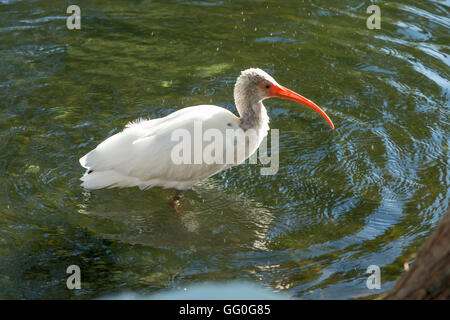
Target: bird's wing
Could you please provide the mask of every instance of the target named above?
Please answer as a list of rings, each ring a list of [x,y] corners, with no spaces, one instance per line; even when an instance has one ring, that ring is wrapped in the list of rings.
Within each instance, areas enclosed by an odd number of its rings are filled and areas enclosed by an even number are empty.
[[[127,186],[134,185],[145,186],[146,182],[152,185],[171,186],[176,182],[187,182],[194,181],[192,184],[217,172],[227,167],[226,165],[216,164],[174,164],[172,157],[172,150],[180,141],[173,141],[172,134],[176,129],[186,129],[193,137],[194,133],[194,123],[197,121],[202,123],[203,129],[214,128],[225,131],[227,124],[232,122],[235,126],[239,119],[228,110],[215,106],[202,105],[182,109],[163,118],[132,123],[123,131],[112,136],[101,143],[93,150],[80,159],[81,165],[89,170],[83,177],[84,186],[89,187],[89,179],[100,178],[98,172],[108,172],[108,185],[102,185],[101,181],[96,181],[92,188],[100,188],[110,186]]]

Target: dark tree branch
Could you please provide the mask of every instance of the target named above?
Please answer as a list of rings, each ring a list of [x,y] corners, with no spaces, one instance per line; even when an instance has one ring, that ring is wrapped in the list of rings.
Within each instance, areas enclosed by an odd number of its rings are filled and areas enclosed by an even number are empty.
[[[380,298],[385,299],[450,299],[450,208],[449,208],[434,232],[417,253],[417,257],[410,270],[404,273],[389,292]]]

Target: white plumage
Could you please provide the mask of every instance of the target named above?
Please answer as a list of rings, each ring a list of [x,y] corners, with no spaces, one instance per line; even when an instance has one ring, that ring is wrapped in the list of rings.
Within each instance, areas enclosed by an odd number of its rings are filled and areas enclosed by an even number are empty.
[[[137,186],[142,189],[157,186],[182,190],[189,188],[197,182],[231,166],[222,164],[174,164],[171,158],[171,150],[180,142],[171,140],[172,131],[181,128],[188,130],[194,138],[194,121],[201,121],[203,130],[214,128],[224,132],[232,127],[239,130],[239,118],[226,109],[211,105],[201,105],[181,109],[163,118],[148,120],[141,120],[128,124],[123,131],[110,137],[100,144],[93,150],[80,159],[80,164],[88,170],[81,179],[83,181],[82,186],[88,189]],[[242,159],[238,164],[246,159]]]
[[[271,97],[280,97],[296,101],[308,105],[320,113],[312,102],[279,85],[271,76],[259,69],[249,69],[242,72],[236,83],[234,92],[236,105],[241,118],[239,118],[226,109],[211,105],[202,105],[184,108],[162,118],[147,120],[140,120],[129,123],[123,131],[112,136],[101,143],[94,149],[80,159],[80,164],[87,169],[81,179],[83,188],[94,189],[118,187],[131,187],[136,186],[142,189],[158,186],[165,188],[173,188],[181,190],[188,189],[197,182],[213,175],[227,168],[241,163],[256,151],[263,138],[267,135],[269,119],[261,100]],[[223,154],[226,155],[226,146],[238,147],[235,139],[226,139],[225,133],[227,129],[233,129],[253,136],[244,157],[235,158],[233,164],[222,164],[218,163],[208,164],[175,164],[171,156],[173,148],[180,142],[172,141],[172,133],[177,129],[185,129],[194,137],[194,122],[201,122],[203,130],[216,129],[222,132],[225,140],[223,144]],[[192,148],[192,154],[196,151]]]

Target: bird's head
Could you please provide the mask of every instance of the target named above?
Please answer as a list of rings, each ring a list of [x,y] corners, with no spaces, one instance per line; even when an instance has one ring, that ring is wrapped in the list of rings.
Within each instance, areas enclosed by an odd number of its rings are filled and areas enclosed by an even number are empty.
[[[234,90],[234,95],[237,108],[247,108],[252,106],[265,99],[275,97],[286,99],[302,104],[311,108],[321,115],[328,123],[333,130],[334,126],[331,120],[321,108],[308,99],[284,87],[276,82],[274,78],[261,69],[256,68],[252,68],[242,71],[236,82]]]

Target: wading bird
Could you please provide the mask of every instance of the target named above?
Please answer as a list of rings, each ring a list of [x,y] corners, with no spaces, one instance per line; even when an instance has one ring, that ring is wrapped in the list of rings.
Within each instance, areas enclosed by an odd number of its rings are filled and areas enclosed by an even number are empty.
[[[270,75],[260,69],[253,68],[242,71],[235,84],[234,91],[234,98],[239,117],[226,109],[212,105],[202,105],[183,108],[162,118],[143,120],[142,119],[129,123],[123,131],[108,138],[80,159],[80,164],[87,169],[81,179],[83,187],[90,190],[95,189],[119,187],[131,187],[136,186],[142,189],[158,186],[168,189],[183,190],[190,188],[196,183],[234,165],[240,164],[256,151],[269,129],[269,118],[262,102],[266,98],[277,97],[294,101],[307,106],[319,113],[328,123],[333,130],[334,126],[331,120],[322,109],[311,101],[277,83]],[[221,144],[226,152],[225,147],[231,145],[237,148],[239,144],[245,144],[246,152],[239,157],[234,157],[232,163],[194,163],[195,161],[184,163],[173,163],[173,149],[179,143],[172,138],[173,131],[181,129],[195,137],[195,123],[201,123],[203,130],[214,129],[218,132],[222,133],[225,141]],[[252,138],[244,141],[238,141],[233,137],[232,142],[226,135],[227,128],[243,133]],[[204,149],[193,148],[182,152],[192,151],[192,157]],[[178,192],[173,201],[178,201]]]

